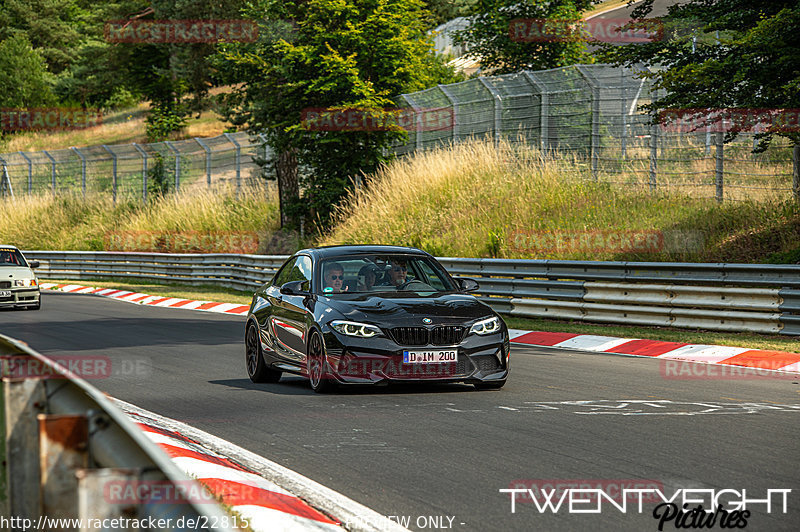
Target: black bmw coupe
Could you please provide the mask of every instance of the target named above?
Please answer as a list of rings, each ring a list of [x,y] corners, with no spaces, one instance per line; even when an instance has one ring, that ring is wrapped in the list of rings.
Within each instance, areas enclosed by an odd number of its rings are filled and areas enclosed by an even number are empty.
[[[253,383],[277,382],[283,372],[307,376],[314,391],[324,393],[339,384],[384,384],[394,381],[469,382],[479,389],[499,389],[506,383],[509,369],[509,335],[503,320],[489,307],[468,293],[479,288],[473,279],[453,279],[430,254],[417,249],[391,246],[335,246],[298,251],[281,267],[272,280],[254,293],[245,328],[246,364],[248,374]]]

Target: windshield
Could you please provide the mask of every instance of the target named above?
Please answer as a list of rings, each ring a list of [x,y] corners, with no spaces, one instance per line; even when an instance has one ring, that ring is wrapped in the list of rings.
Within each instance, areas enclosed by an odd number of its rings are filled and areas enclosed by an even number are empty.
[[[349,293],[398,292],[423,293],[455,291],[457,289],[449,276],[437,262],[429,257],[397,254],[386,254],[380,255],[366,254],[329,258],[322,261],[317,289],[324,294]]]
[[[17,250],[12,248],[0,248],[0,267],[8,266],[13,267],[27,267],[27,264],[21,253]]]

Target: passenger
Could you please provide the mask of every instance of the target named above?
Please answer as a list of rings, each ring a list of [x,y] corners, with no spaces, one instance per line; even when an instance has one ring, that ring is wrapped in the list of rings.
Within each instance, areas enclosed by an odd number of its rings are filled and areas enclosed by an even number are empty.
[[[378,270],[376,266],[368,264],[361,268],[358,273],[358,282],[357,287],[358,291],[371,291],[376,283]]]
[[[334,262],[326,266],[324,276],[324,285],[323,292],[328,293],[339,293],[347,291],[347,287],[342,289],[344,281],[344,268],[338,263]]]

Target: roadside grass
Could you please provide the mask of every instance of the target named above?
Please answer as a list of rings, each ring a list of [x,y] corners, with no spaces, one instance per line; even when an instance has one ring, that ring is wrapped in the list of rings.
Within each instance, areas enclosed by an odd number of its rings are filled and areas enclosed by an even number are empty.
[[[273,189],[244,188],[238,198],[232,190],[219,192],[199,191],[154,197],[146,203],[136,199],[118,199],[115,205],[110,196],[95,194],[85,198],[68,195],[54,197],[49,195],[21,196],[4,200],[0,212],[0,242],[15,245],[24,250],[105,250],[112,235],[122,233],[222,233],[254,232],[263,242],[279,227],[277,198]]]
[[[732,333],[695,330],[600,324],[590,324],[582,322],[525,318],[503,315],[504,320],[509,328],[537,331],[547,331],[647,339],[688,343],[719,345],[791,352],[800,352],[797,340],[779,335],[766,335],[750,333]],[[190,286],[175,284],[158,284],[151,281],[137,281],[128,279],[80,280],[64,280],[42,279],[43,282],[113,288],[166,297],[248,305],[252,299],[252,292],[248,292],[213,286]]]
[[[504,320],[509,328],[527,330],[583,334],[655,340],[696,344],[719,345],[788,352],[800,353],[800,346],[797,339],[780,335],[774,335],[747,333],[721,332],[685,329],[599,324],[569,321],[524,318],[513,316],[503,315]]]
[[[764,263],[800,261],[800,205],[787,198],[780,200],[769,197],[717,203],[714,199],[692,197],[690,187],[664,186],[650,192],[646,182],[635,176],[622,176],[623,185],[587,180],[584,161],[565,155],[542,155],[534,146],[477,140],[425,151],[393,162],[365,180],[366,186],[354,191],[336,210],[334,228],[319,238],[319,244],[392,244],[419,247],[437,256],[594,260]],[[635,240],[655,233],[658,243],[645,245]]]

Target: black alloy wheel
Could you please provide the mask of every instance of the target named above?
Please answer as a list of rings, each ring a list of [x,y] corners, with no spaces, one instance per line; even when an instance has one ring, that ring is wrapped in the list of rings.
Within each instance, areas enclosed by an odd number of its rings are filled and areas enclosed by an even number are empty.
[[[259,342],[257,327],[251,324],[247,329],[246,338],[246,363],[248,375],[251,381],[255,383],[278,383],[282,372],[268,368],[263,358],[260,341]]]

